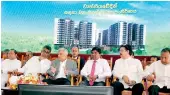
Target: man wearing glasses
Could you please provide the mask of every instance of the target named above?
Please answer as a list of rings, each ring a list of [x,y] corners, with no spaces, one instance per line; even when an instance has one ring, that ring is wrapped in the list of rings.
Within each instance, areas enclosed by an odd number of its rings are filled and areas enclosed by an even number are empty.
[[[131,57],[133,51],[132,50],[131,46],[129,45],[121,45],[119,49],[120,53],[120,58],[115,61],[115,64],[113,70],[113,76],[117,77],[119,80],[120,81],[115,81],[115,82],[111,84],[114,88],[113,87],[114,91],[114,95],[122,95],[122,92],[125,88],[125,90],[129,90],[132,91],[132,95],[142,95],[144,88],[142,84],[141,85],[142,79],[143,69],[140,60]]]
[[[50,55],[51,51],[51,47],[47,45],[42,48],[41,55],[39,56],[34,56],[27,61],[25,65],[21,68],[14,71],[25,73],[24,74],[24,75],[33,74],[31,75],[37,76],[39,72],[40,73],[46,73],[46,71],[50,68],[51,62],[48,58]]]
[[[29,52],[26,52],[25,58],[22,63],[22,68],[26,63],[27,61],[33,57],[33,53],[31,51],[27,51]]]

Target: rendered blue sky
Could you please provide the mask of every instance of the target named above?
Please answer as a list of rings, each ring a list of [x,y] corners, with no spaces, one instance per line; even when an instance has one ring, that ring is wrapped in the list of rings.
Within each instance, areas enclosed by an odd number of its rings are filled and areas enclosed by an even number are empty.
[[[54,30],[54,19],[55,17],[60,18],[70,18],[75,21],[77,22],[83,20],[89,21],[98,23],[97,24],[97,28],[101,30],[109,28],[110,25],[116,22],[121,21],[133,22],[141,24],[146,24],[147,28],[147,32],[170,32],[169,28],[170,26],[170,2],[150,1],[152,2],[133,2],[125,1],[117,2],[111,1],[107,2],[99,1],[91,1],[86,2],[70,1],[69,2],[63,1],[53,1],[49,2],[41,1],[34,2],[36,1],[21,1],[23,2],[15,1],[14,2],[8,1],[4,1],[1,3],[2,15],[1,14],[2,23],[1,21],[2,27],[2,32],[38,32],[52,35]],[[85,10],[98,10],[96,9],[83,9],[83,5],[86,4],[107,4],[105,3],[110,3],[114,4],[117,3],[118,7],[117,6],[116,10],[125,9],[136,9],[138,13],[134,14],[126,14],[122,15],[116,14],[107,16],[107,15],[102,16],[82,15],[66,15],[65,16],[64,11],[74,10],[72,11]]]

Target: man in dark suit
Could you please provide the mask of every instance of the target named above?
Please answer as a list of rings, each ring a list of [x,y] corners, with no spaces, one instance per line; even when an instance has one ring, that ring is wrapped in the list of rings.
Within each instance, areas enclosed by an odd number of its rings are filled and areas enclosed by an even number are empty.
[[[50,76],[49,79],[44,79],[43,82],[47,82],[47,84],[63,85],[68,85],[72,84],[70,82],[71,74],[77,75],[78,74],[77,65],[73,60],[67,59],[68,53],[68,51],[64,48],[60,48],[58,51],[58,59],[54,60],[51,65],[50,69],[47,70],[47,72]]]
[[[84,66],[85,62],[84,58],[81,58],[79,55],[79,48],[75,46],[73,47],[72,48],[72,59],[78,59],[79,56],[80,58],[80,72]]]

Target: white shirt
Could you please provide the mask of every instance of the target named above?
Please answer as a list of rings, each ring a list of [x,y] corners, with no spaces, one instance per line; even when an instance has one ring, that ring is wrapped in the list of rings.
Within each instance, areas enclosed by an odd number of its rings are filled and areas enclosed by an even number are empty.
[[[112,73],[113,73],[114,76],[118,77],[120,82],[124,85],[124,88],[130,88],[128,87],[132,88],[132,86],[130,86],[124,82],[125,81],[121,78],[125,75],[128,76],[128,77],[130,81],[133,80],[137,82],[135,83],[140,83],[142,81],[142,77],[143,71],[142,65],[140,61],[140,60],[133,58],[129,57],[128,59],[121,59],[123,58],[118,59],[115,61],[115,65]]]
[[[21,61],[20,61],[16,59],[12,60],[8,59],[6,59],[2,62],[1,66],[2,65],[1,69],[3,73],[3,74],[7,74],[9,72],[7,71],[12,71],[17,69],[21,67]]]
[[[170,88],[170,64],[165,65],[161,63],[160,59],[159,61],[157,61],[151,64],[147,70],[145,72],[145,76],[152,75],[150,74],[155,73],[156,77],[155,82],[154,80],[154,85],[158,85],[161,89],[163,86],[167,86],[167,88]]]
[[[144,71],[147,71],[145,70],[149,69],[149,65],[146,66]]]
[[[98,75],[98,79],[94,80],[97,82],[98,82],[102,81],[105,82],[106,77],[109,76],[110,78],[111,74],[111,69],[107,61],[108,60],[102,59],[97,59],[99,60],[95,60],[97,61],[96,64],[95,71],[94,75]],[[88,60],[85,64],[82,70],[81,71],[81,75],[87,77],[89,75],[90,75],[93,63],[94,63],[94,60]]]
[[[41,60],[40,62],[39,57],[39,56],[35,56],[33,57],[26,62],[26,63],[22,68],[18,69],[19,72],[23,72],[25,76],[26,75],[27,75],[31,73],[32,75],[37,76],[37,73],[46,73],[46,71],[50,68],[51,62],[50,60],[46,59]]]
[[[12,71],[17,69],[20,68],[21,68],[21,61],[20,61],[16,59],[12,60],[8,59],[6,59],[2,62],[1,66],[2,64],[1,69],[2,70],[1,77],[1,86],[4,86],[7,81],[8,77],[8,73],[7,75],[8,71]]]
[[[64,70],[66,65],[66,61],[68,60],[66,60],[62,62],[60,60],[60,65],[58,75],[57,74],[56,79],[61,78],[66,78],[66,77]]]

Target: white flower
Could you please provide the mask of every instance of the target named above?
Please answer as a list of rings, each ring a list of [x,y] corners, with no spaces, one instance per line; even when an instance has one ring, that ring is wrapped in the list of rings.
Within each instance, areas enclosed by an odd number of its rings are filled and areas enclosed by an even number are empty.
[[[16,76],[12,76],[9,80],[9,83],[12,84],[17,84],[17,81],[20,79]]]

